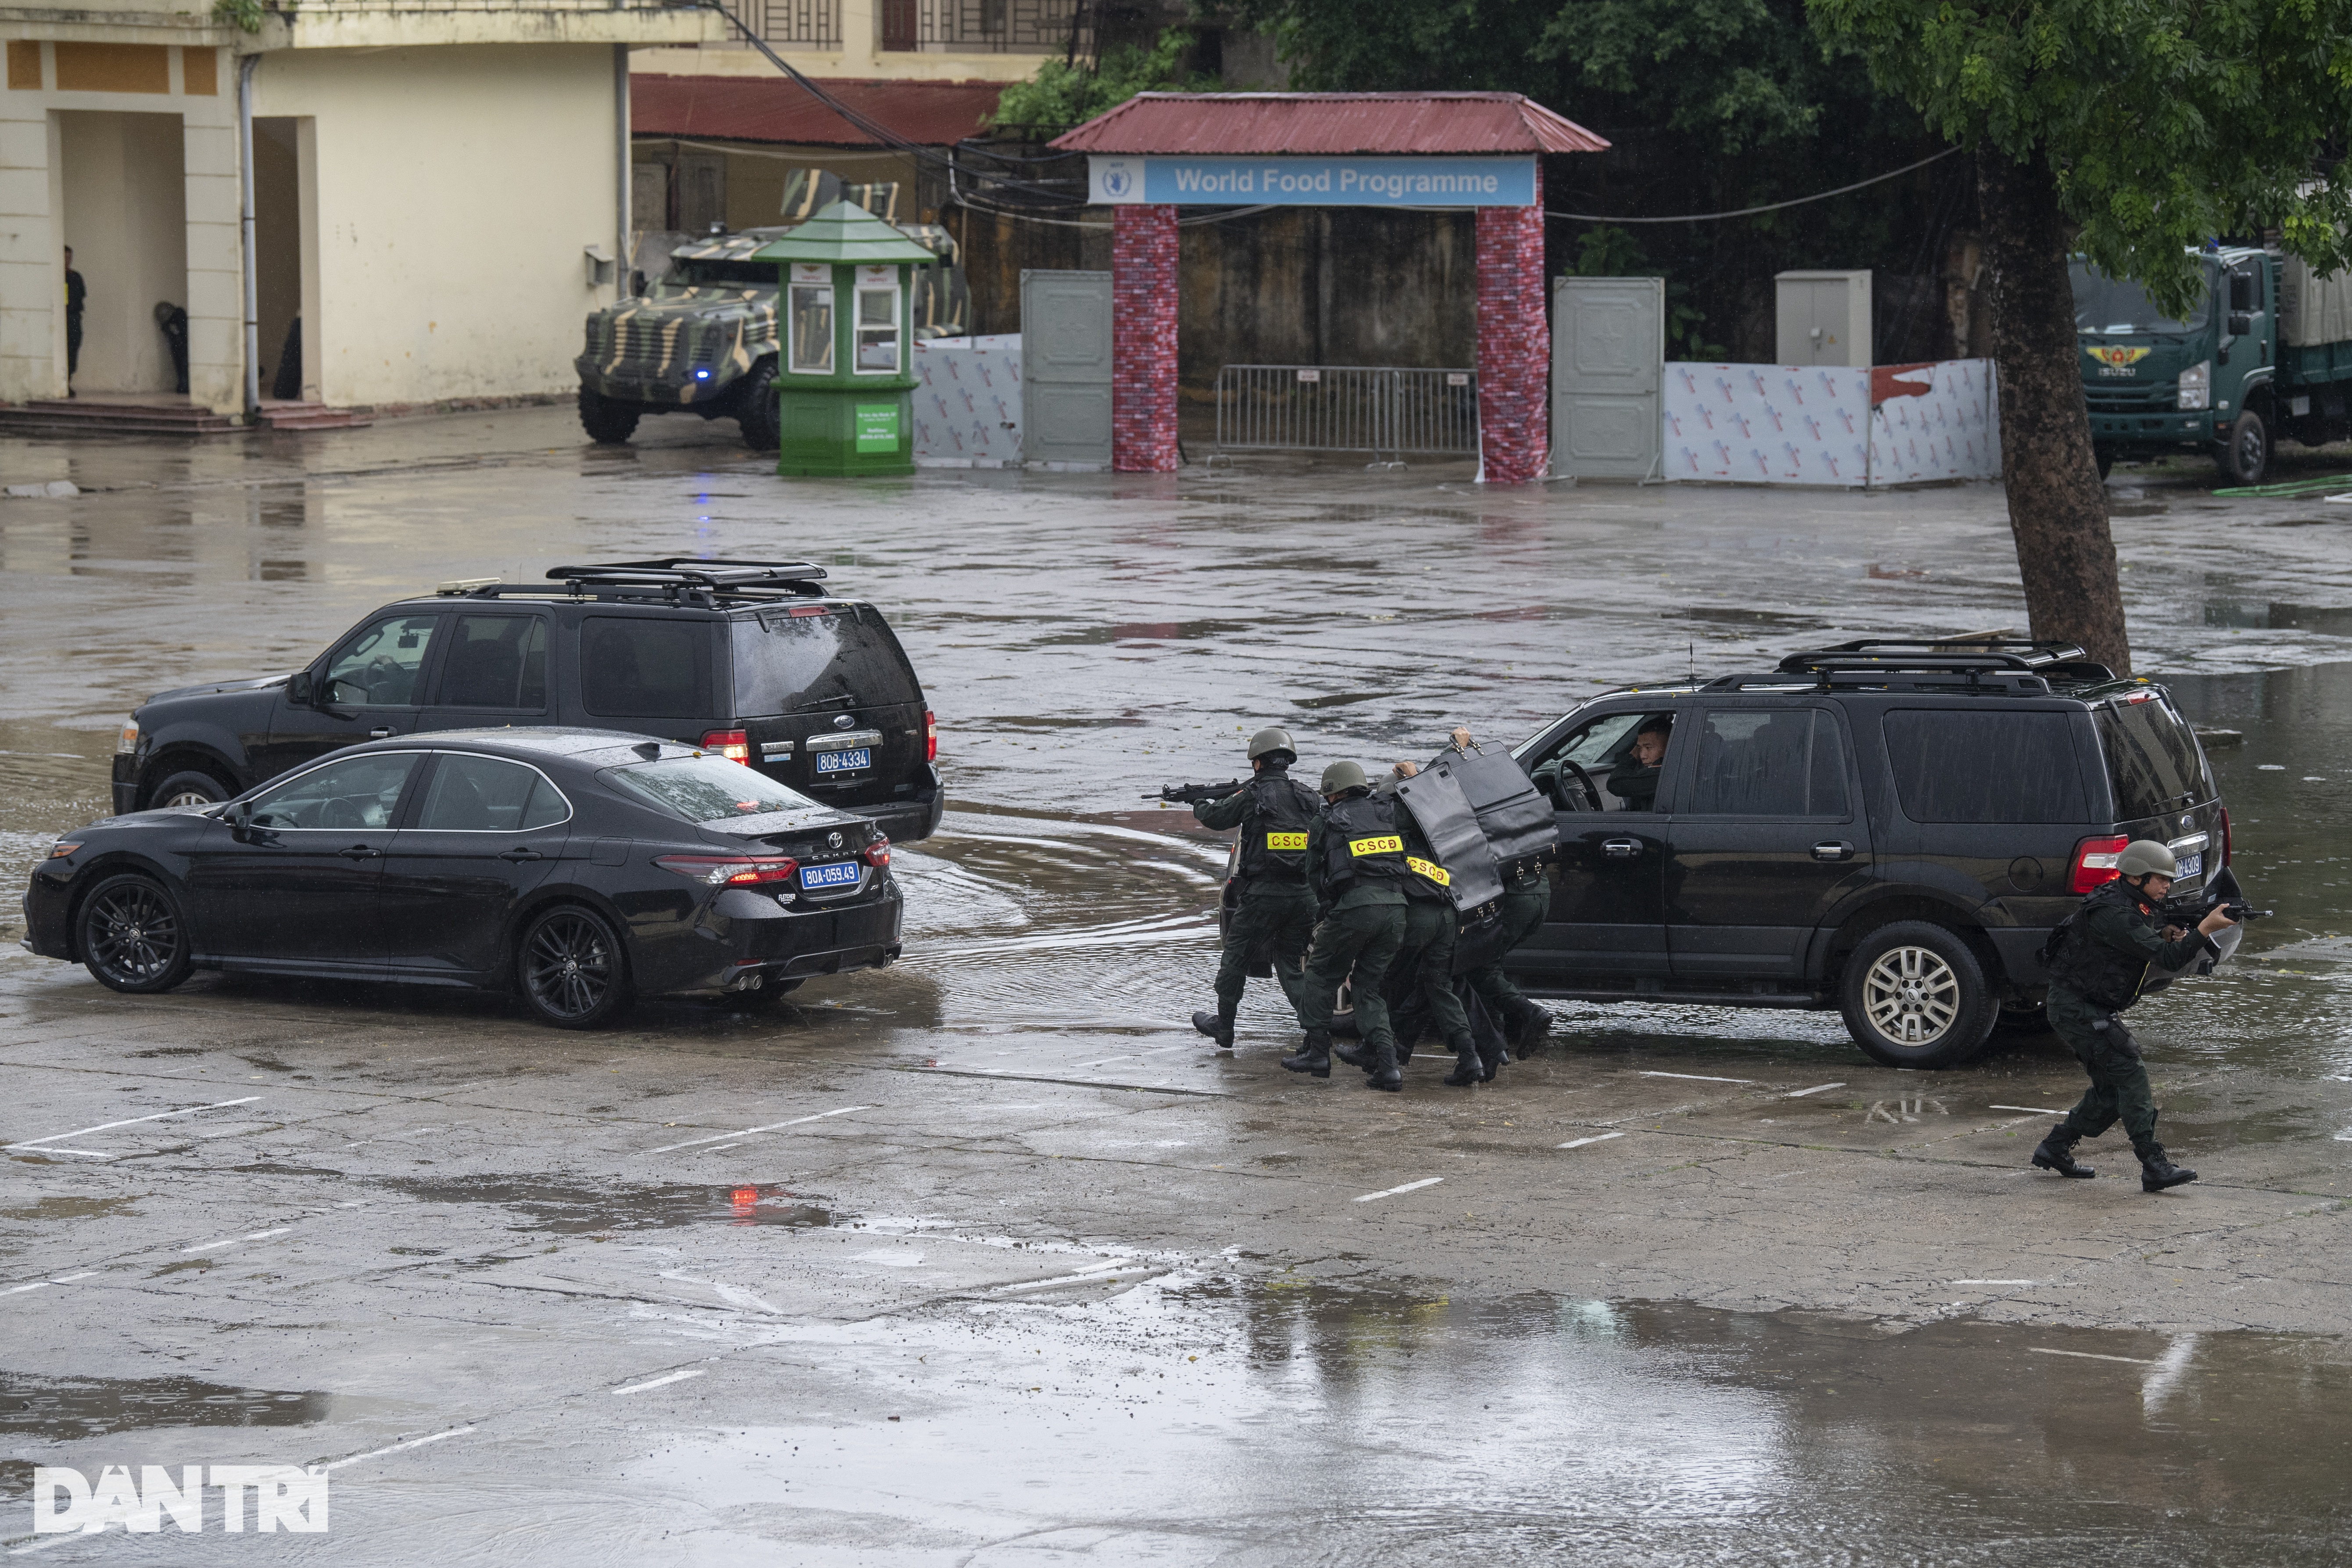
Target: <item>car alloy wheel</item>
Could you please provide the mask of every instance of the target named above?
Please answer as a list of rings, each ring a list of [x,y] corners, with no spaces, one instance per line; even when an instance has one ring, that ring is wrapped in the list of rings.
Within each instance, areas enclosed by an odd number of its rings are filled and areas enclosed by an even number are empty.
[[[197,807],[214,804],[216,797],[199,788],[188,785],[158,799],[157,805],[167,808]]]
[[[623,995],[624,975],[617,942],[604,921],[583,909],[559,909],[541,917],[528,931],[520,958],[521,979],[530,1002],[544,1019],[560,1026],[584,1026],[599,1022],[617,1010]]]
[[[186,936],[177,910],[160,887],[142,876],[122,876],[102,884],[85,904],[81,918],[81,942],[86,964],[96,978],[111,988],[137,992],[161,991],[177,983],[188,968]]]
[[[1959,978],[1941,955],[1925,947],[1905,945],[1888,949],[1872,963],[1863,981],[1864,1009],[1872,1025],[1890,1042],[1911,1047],[1931,1045],[1947,1036],[1958,1017],[1961,1004]]]

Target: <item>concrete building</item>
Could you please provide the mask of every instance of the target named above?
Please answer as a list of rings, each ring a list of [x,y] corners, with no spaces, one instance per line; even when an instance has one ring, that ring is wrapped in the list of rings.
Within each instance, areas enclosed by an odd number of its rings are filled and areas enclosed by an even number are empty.
[[[312,0],[278,11],[247,0],[176,12],[164,0],[110,0],[109,6],[0,7],[6,80],[0,96],[0,403],[59,398],[67,393],[66,247],[88,287],[77,393],[169,404],[178,381],[158,306],[185,308],[189,405],[224,415],[245,412],[251,381],[330,405],[379,406],[569,391],[583,316],[614,299],[629,231],[628,54],[631,46],[685,46],[719,37],[725,24],[709,12],[634,0],[512,0],[434,7],[376,0]],[[252,242],[244,241],[246,177],[250,175]]]

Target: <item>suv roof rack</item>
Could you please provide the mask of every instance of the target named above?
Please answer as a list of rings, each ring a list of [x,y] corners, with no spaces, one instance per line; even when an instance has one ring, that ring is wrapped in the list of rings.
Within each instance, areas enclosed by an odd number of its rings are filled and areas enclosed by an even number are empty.
[[[1885,666],[1726,675],[1707,682],[1700,690],[1757,690],[1790,693],[1839,689],[1936,692],[1961,695],[2045,696],[2053,694],[2053,685],[2044,673],[2000,669],[1979,664],[1945,668],[1897,668]]]
[[[2005,672],[2031,673],[2041,678],[2047,688],[2074,688],[2113,680],[2109,668],[2086,658],[2083,648],[2075,643],[2045,639],[2020,639],[1994,636],[1940,639],[1858,639],[1825,648],[1790,654],[1777,665],[1782,673],[1811,675],[1823,679],[1935,675],[1968,677],[1974,685],[1984,677]]]
[[[828,576],[824,568],[807,562],[768,562],[668,556],[654,560],[555,566],[545,574],[549,580],[575,584],[648,586],[689,585],[720,590],[751,587],[791,587],[807,592]]]

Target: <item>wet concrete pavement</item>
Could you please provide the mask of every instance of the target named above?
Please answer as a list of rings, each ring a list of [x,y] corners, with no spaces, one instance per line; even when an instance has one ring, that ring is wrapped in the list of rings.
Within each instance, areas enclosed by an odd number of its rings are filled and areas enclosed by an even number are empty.
[[[1285,1021],[1254,987],[1235,1057],[1216,1058],[1182,1023],[1207,991],[1220,845],[1137,797],[1163,780],[1230,776],[1240,731],[1281,721],[1321,760],[1421,753],[1454,721],[1513,738],[1601,684],[1727,668],[1838,635],[2016,625],[2020,603],[1997,494],[1980,488],[1865,498],[1670,489],[1480,492],[1450,471],[1254,470],[1164,480],[930,474],[908,484],[780,486],[709,428],[660,428],[626,454],[583,450],[557,410],[225,447],[15,447],[7,479],[73,478],[89,496],[0,504],[0,847],[11,876],[103,804],[111,727],[149,689],[296,665],[376,604],[440,578],[693,548],[809,554],[892,613],[940,712],[954,809],[942,836],[904,852],[909,956],[890,973],[813,984],[769,1017],[651,1005],[610,1034],[560,1036],[491,999],[199,978],[166,998],[128,1000],[15,948],[15,900],[0,915],[0,1135],[15,1141],[0,1197],[0,1542],[58,1559],[269,1557],[326,1546],[287,1536],[32,1537],[31,1465],[331,1463],[339,1561],[991,1563],[1525,1560],[1580,1548],[1613,1562],[2338,1561],[2343,1556],[2352,1055],[2343,807],[2352,763],[2352,562],[2327,502],[2216,500],[2179,475],[2117,473],[2118,530],[2143,664],[2243,743],[2217,752],[2247,885],[2280,910],[2238,969],[2142,1008],[2169,1142],[2205,1179],[2147,1198],[2114,1136],[2090,1184],[2027,1174],[2022,1157],[2080,1074],[2054,1047],[2008,1047],[1962,1073],[1893,1073],[1868,1064],[1832,1015],[1567,1005],[1552,1053],[1465,1092],[1419,1063],[1401,1100],[1279,1073]]]

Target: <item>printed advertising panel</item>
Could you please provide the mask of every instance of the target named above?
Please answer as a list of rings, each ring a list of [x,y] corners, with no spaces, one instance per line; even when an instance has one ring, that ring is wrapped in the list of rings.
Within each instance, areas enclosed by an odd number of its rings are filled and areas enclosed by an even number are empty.
[[[1941,480],[1997,479],[2000,473],[1998,406],[1991,361],[1964,360],[1874,368],[1870,470],[1873,486]]]
[[[1667,363],[1661,412],[1664,476],[1669,479],[1854,488],[2000,478],[1997,388],[1990,361],[1965,360],[1867,368]]]

